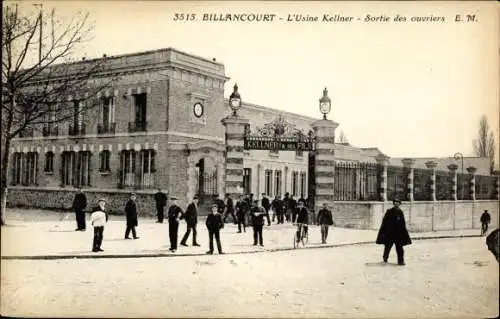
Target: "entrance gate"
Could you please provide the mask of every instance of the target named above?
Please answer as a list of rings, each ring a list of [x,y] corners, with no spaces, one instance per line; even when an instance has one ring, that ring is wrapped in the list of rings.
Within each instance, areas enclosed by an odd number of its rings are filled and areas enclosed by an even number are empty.
[[[243,139],[243,144],[245,150],[258,150],[281,151],[308,152],[308,181],[308,195],[308,201],[310,209],[314,209],[315,185],[315,148],[316,140],[313,131],[310,129],[306,135],[303,130],[298,129],[292,124],[286,122],[280,115],[275,121],[264,125],[264,127],[259,129],[253,134],[248,123],[245,127]]]

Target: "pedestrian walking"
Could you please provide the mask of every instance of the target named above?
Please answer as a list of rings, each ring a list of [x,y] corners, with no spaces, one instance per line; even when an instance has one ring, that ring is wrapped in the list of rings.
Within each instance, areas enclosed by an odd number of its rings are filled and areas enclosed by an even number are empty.
[[[377,244],[382,244],[385,246],[383,256],[383,260],[386,264],[393,244],[396,246],[396,250],[398,262],[398,265],[405,265],[404,258],[404,251],[403,247],[412,243],[411,239],[407,230],[403,212],[400,208],[401,202],[397,197],[393,202],[394,207],[387,210],[384,216],[376,241]]]
[[[321,236],[322,244],[326,244],[329,230],[329,226],[334,225],[334,223],[332,213],[328,206],[329,205],[325,202],[323,205],[322,209],[319,210],[317,217],[317,224],[320,225],[321,231]],[[305,206],[305,202],[298,202],[301,203]]]
[[[94,234],[92,248],[92,252],[100,252],[105,251],[101,247],[102,242],[103,238],[104,227],[108,219],[108,215],[105,208],[106,201],[103,199],[99,199],[98,204],[92,211],[90,219],[91,224],[94,229]]]
[[[130,239],[129,235],[131,231],[132,233],[133,239],[138,239],[139,237],[137,235],[135,227],[139,226],[138,225],[138,220],[136,200],[136,193],[131,193],[130,198],[127,202],[125,208],[126,220],[126,224],[125,239]]]
[[[221,215],[218,211],[218,206],[215,204],[211,207],[211,211],[206,220],[206,225],[209,235],[209,250],[205,253],[209,254],[213,254],[214,248],[213,242],[215,238],[219,254],[223,254],[221,242],[220,237],[220,229],[224,228],[224,223]]]
[[[262,196],[261,203],[262,206],[265,210],[268,215],[270,210],[271,206],[269,199],[264,192],[260,195]]]
[[[87,200],[85,194],[83,193],[81,188],[78,188],[74,197],[72,205],[72,208],[75,212],[77,227],[74,231],[85,231],[86,229],[86,224],[85,211],[84,211],[87,206]]]
[[[186,222],[187,228],[186,232],[182,239],[180,244],[183,246],[188,246],[186,243],[192,229],[193,234],[192,239],[192,246],[200,246],[196,240],[197,234],[196,225],[197,227],[198,205],[198,196],[195,195],[191,203],[187,207],[186,211],[184,215],[184,218]]]
[[[480,219],[482,225],[481,228],[481,236],[484,236],[487,232],[489,223],[491,222],[491,217],[487,210],[485,210],[481,216]]]
[[[253,240],[254,238],[253,244],[255,247],[258,243],[260,246],[264,246],[263,243],[263,234],[262,234],[264,222],[264,217],[266,214],[265,209],[261,206],[263,205],[259,205],[259,201],[255,200],[257,201],[254,201],[253,206],[251,210],[252,221],[253,233]]]
[[[243,231],[246,232],[246,217],[247,213],[249,210],[248,202],[246,198],[242,195],[240,195],[240,199],[239,200],[236,204],[236,210],[238,225],[238,233],[241,233],[242,225],[243,227]]]
[[[283,224],[284,222],[284,216],[283,211],[284,213],[283,207],[283,203],[279,196],[277,194],[271,204],[271,205],[273,212],[273,216],[272,221],[274,222],[276,216],[277,218],[277,224]]]
[[[166,193],[162,192],[160,188],[158,188],[158,192],[154,195],[154,199],[156,204],[157,214],[157,223],[163,223],[164,217],[164,209],[167,203],[168,197]]]
[[[169,250],[174,253],[177,249],[178,238],[178,234],[179,222],[182,217],[183,213],[182,209],[178,206],[177,202],[177,198],[173,197],[171,199],[171,206],[169,207],[168,214],[169,230],[170,248]]]
[[[230,197],[230,194],[225,194],[225,199],[226,199],[225,203],[225,207],[224,220],[223,218],[224,223],[225,223],[228,216],[231,215],[233,223],[236,224],[237,224],[237,220],[235,216],[234,209],[234,205],[233,201]]]

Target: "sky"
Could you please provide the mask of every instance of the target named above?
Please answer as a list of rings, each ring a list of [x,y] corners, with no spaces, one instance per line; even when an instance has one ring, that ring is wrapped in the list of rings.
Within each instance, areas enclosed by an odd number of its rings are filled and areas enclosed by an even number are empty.
[[[44,14],[54,7],[59,16],[69,19],[79,12],[88,12],[94,24],[93,38],[76,54],[89,58],[130,53],[169,47],[224,63],[228,81],[225,88],[225,97],[229,96],[236,81],[244,101],[317,118],[321,117],[318,101],[325,86],[332,101],[332,108],[328,118],[338,123],[337,136],[342,130],[352,145],[360,147],[377,147],[390,157],[441,157],[460,152],[467,156],[473,156],[472,141],[476,137],[480,115],[486,115],[498,141],[499,135],[499,15],[495,2],[392,2],[303,2],[265,1],[251,2],[105,1],[43,1]],[[204,13],[254,13],[277,14],[273,22],[201,22]],[[319,17],[320,22],[286,22],[289,14],[299,14]],[[354,16],[353,22],[321,22],[324,14]],[[446,22],[411,22],[411,17],[444,17]],[[174,21],[175,13],[195,14],[196,21]],[[475,22],[454,22],[457,15],[476,14]],[[364,22],[366,15],[389,17],[389,22]],[[27,13],[35,11],[31,2],[23,1],[18,8]],[[398,14],[407,18],[407,22],[396,22],[391,19]]]

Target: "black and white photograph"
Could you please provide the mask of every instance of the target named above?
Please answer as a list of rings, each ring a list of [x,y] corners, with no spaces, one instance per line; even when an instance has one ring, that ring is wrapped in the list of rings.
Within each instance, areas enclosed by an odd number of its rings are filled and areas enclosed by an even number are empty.
[[[500,14],[495,1],[105,1],[6,0],[2,4],[1,217],[0,315],[4,317],[95,318],[499,318],[500,104]]]

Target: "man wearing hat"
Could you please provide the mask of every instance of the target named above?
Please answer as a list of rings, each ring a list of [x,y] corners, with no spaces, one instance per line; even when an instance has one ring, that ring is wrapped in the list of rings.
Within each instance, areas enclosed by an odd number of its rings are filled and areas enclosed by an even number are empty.
[[[154,198],[156,204],[157,214],[157,223],[163,223],[164,215],[164,207],[166,206],[167,202],[167,196],[159,187],[157,193],[155,193]]]
[[[404,253],[403,246],[412,244],[412,242],[406,227],[404,215],[402,211],[399,207],[401,205],[401,201],[397,198],[393,200],[394,207],[387,210],[384,216],[376,241],[377,244],[383,244],[385,247],[383,255],[383,259],[384,263],[387,263],[390,251],[394,244],[396,247],[398,265],[405,265],[404,258]]]
[[[105,207],[106,201],[102,198],[98,200],[98,205],[92,209],[92,213],[90,219],[91,224],[94,229],[94,234],[92,248],[92,252],[102,252],[101,246],[103,238],[104,225],[105,225],[108,219],[108,215],[107,215]]]
[[[192,201],[187,207],[184,217],[185,220],[187,225],[187,229],[185,234],[182,239],[180,244],[183,246],[188,246],[186,243],[192,229],[193,232],[192,243],[193,246],[200,246],[197,242],[196,240],[197,232],[196,228],[197,224],[197,211],[198,197],[199,196],[195,195]]]
[[[220,229],[224,228],[224,223],[221,215],[218,211],[218,206],[214,203],[211,208],[211,211],[206,220],[206,226],[209,233],[209,251],[205,252],[208,254],[213,254],[214,248],[213,241],[215,236],[217,247],[219,254],[223,254],[222,249],[220,238]]]
[[[173,252],[177,251],[178,235],[179,222],[182,217],[183,213],[182,209],[178,206],[176,197],[171,197],[171,206],[169,207],[168,216],[169,227],[170,251]]]
[[[131,193],[130,198],[127,202],[125,208],[126,220],[126,224],[125,239],[130,239],[129,235],[131,231],[134,239],[138,239],[135,227],[139,226],[138,225],[137,207],[136,202],[136,195],[135,193]]]
[[[77,226],[78,227],[74,230],[77,231],[85,231],[86,229],[85,215],[85,211],[84,211],[87,206],[87,199],[85,195],[79,187],[76,192],[75,196],[73,200],[72,207],[74,209],[76,218]]]

